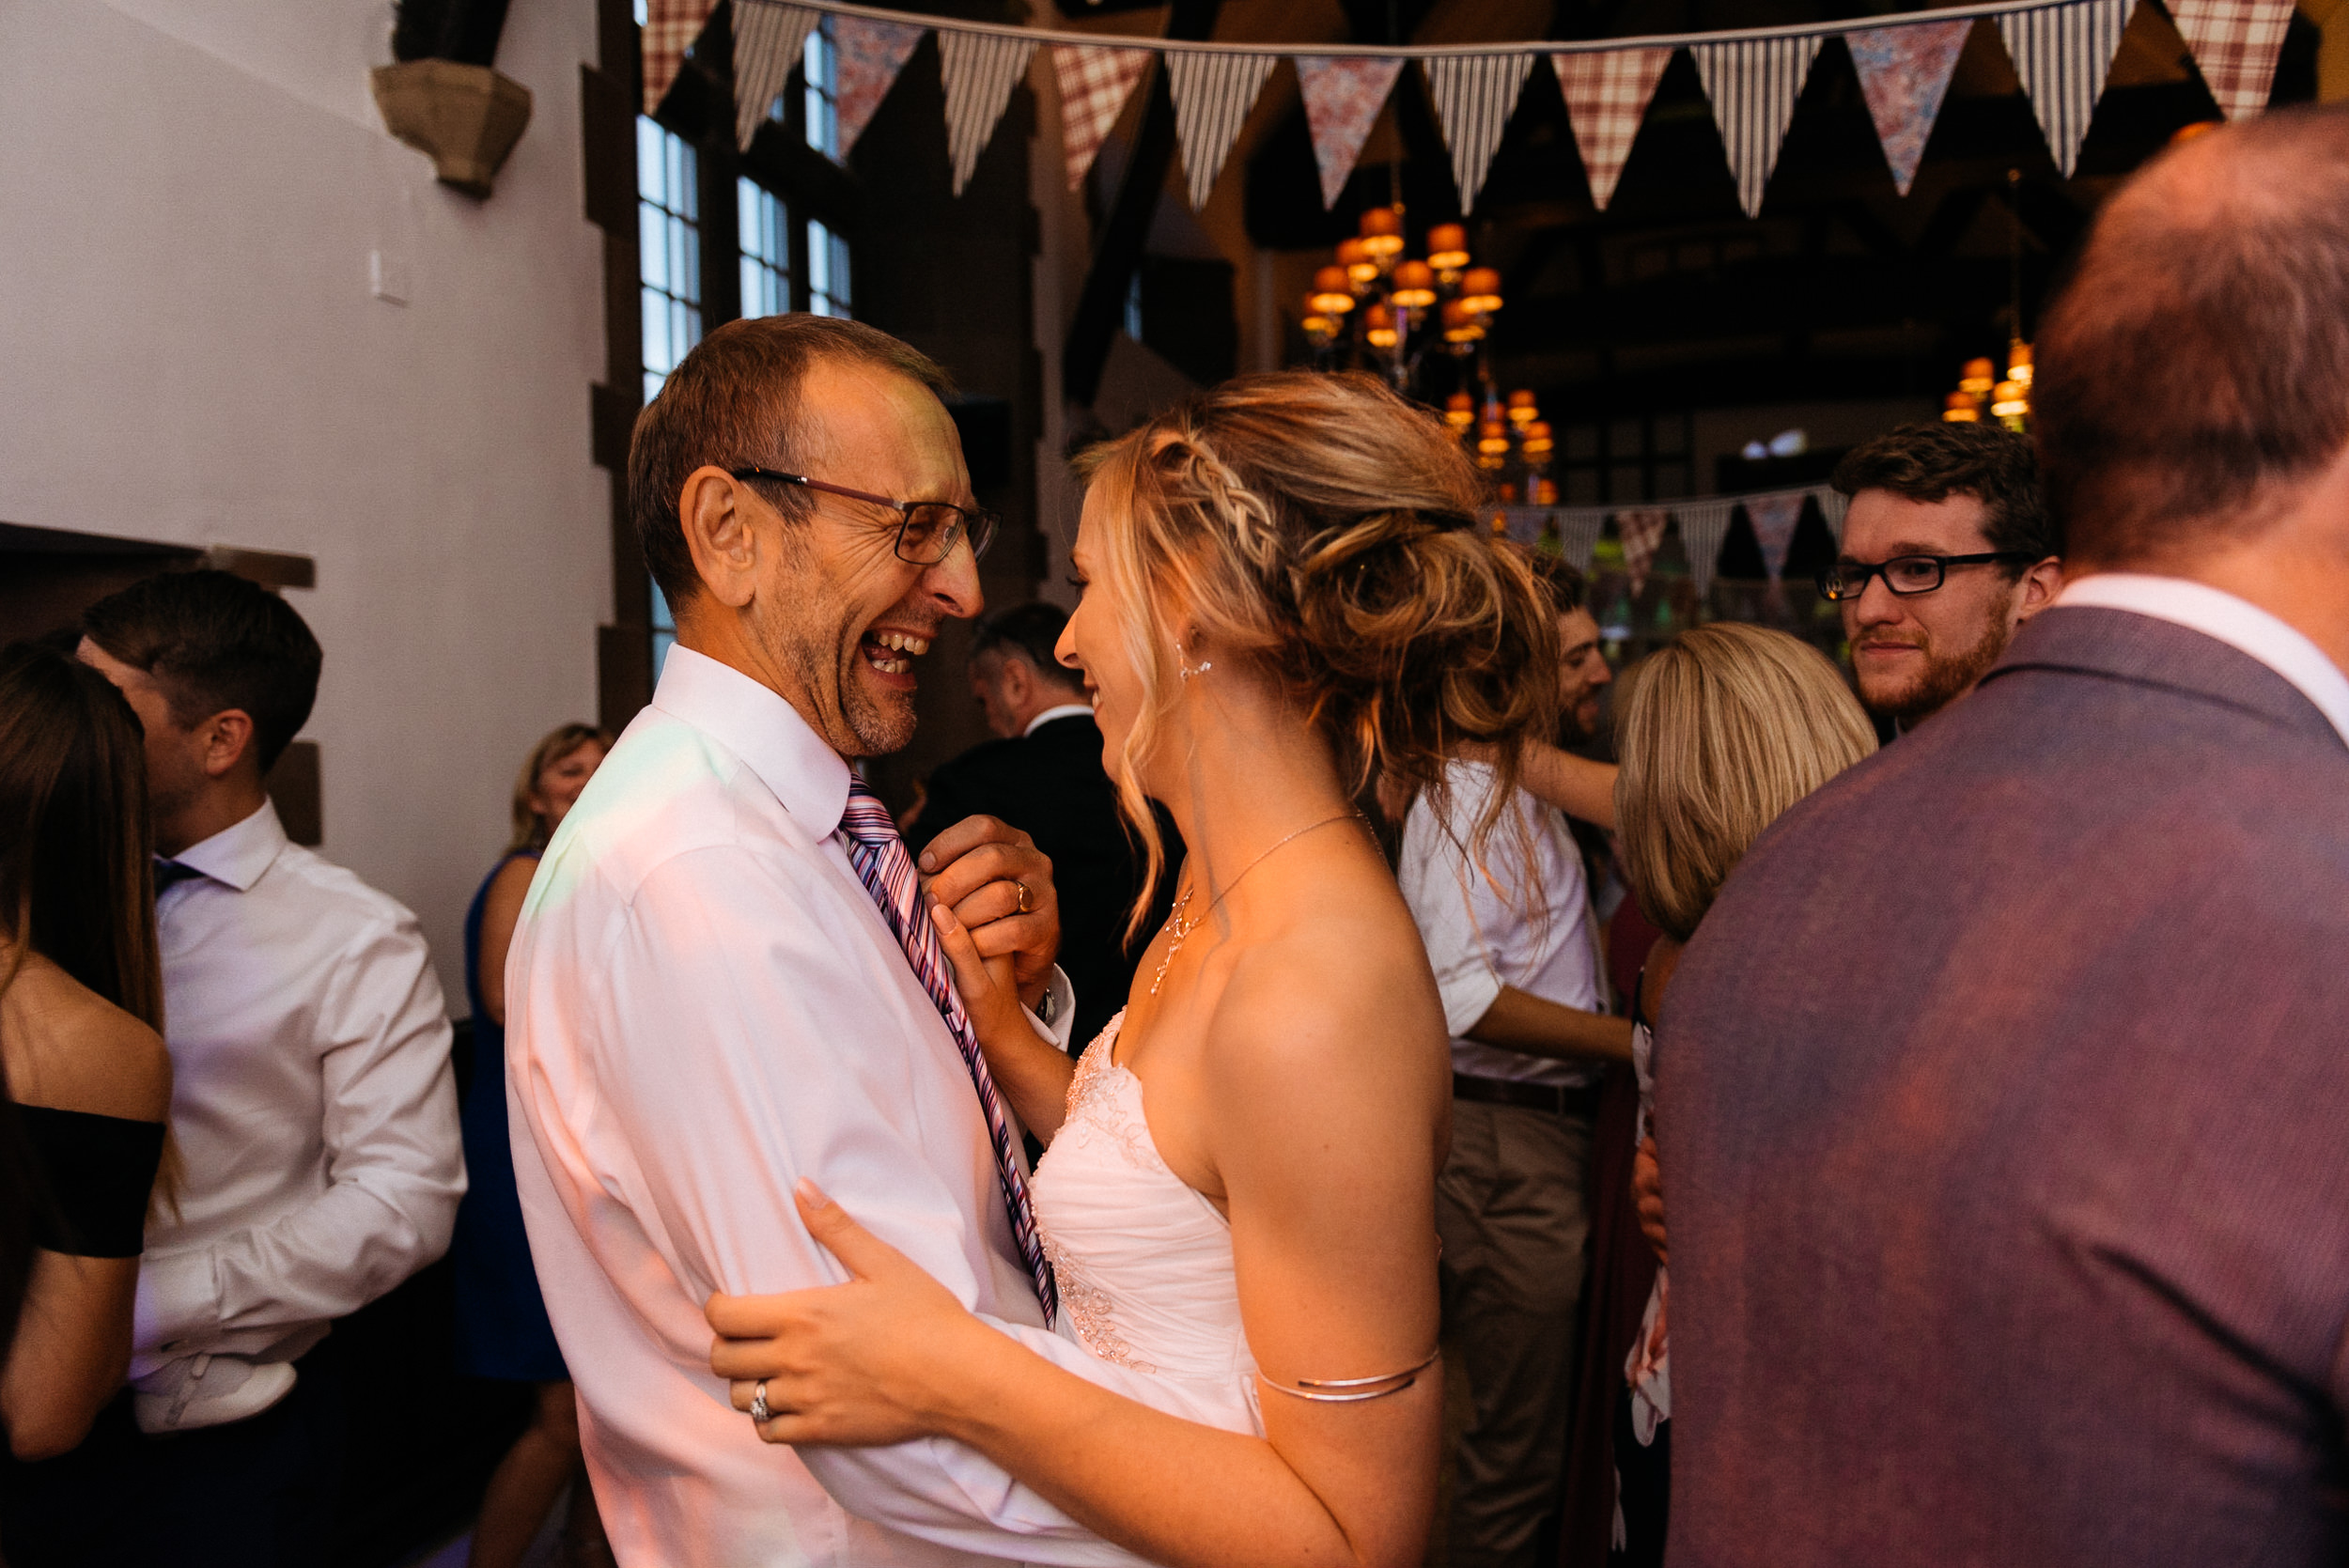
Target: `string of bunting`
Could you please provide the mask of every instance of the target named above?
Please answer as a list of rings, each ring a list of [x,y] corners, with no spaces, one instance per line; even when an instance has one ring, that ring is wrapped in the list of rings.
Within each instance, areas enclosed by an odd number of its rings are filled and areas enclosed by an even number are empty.
[[[1449,153],[1463,212],[1470,211],[1536,60],[1547,57],[1563,93],[1594,202],[1607,206],[1667,64],[1679,49],[1689,51],[1710,102],[1744,212],[1757,214],[1808,75],[1827,39],[1841,38],[1853,61],[1896,189],[1906,195],[1974,23],[1989,22],[2006,47],[2059,170],[2070,177],[2136,0],[1994,0],[1851,23],[1824,23],[1576,42],[1376,46],[1185,43],[926,17],[834,0],[736,0],[734,60],[739,141],[746,149],[817,27],[829,32],[836,63],[840,155],[844,160],[925,34],[937,33],[955,190],[959,195],[1037,49],[1049,50],[1062,102],[1066,163],[1072,189],[1082,182],[1104,139],[1155,57],[1165,60],[1190,201],[1203,207],[1264,86],[1282,59],[1292,60],[1306,109],[1326,206],[1336,203],[1369,132],[1409,63],[1418,63]],[[2295,0],[2168,0],[2173,17],[2223,113],[2235,119],[2264,107]],[[660,105],[715,0],[649,0],[642,50],[646,104]]]
[[[1839,544],[1848,498],[1823,484],[1724,496],[1705,497],[1631,506],[1507,507],[1501,510],[1509,537],[1531,547],[1557,550],[1567,562],[1588,574],[1597,543],[1611,520],[1625,555],[1625,571],[1634,596],[1643,587],[1655,556],[1671,528],[1676,527],[1688,564],[1691,582],[1700,598],[1709,592],[1723,547],[1741,510],[1759,546],[1766,577],[1774,584],[1781,580],[1805,504],[1813,502]]]

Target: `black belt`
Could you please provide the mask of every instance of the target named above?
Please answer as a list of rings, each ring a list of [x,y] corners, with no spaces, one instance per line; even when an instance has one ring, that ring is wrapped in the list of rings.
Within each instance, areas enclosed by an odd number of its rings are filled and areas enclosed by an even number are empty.
[[[1567,1087],[1472,1076],[1455,1072],[1452,1089],[1456,1099],[1523,1108],[1585,1119],[1595,1119],[1601,1091],[1599,1084]]]

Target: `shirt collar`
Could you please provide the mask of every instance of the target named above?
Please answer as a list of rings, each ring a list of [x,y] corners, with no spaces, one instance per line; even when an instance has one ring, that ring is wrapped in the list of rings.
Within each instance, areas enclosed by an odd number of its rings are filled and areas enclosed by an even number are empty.
[[[2299,691],[2349,743],[2349,677],[2310,639],[2274,614],[2236,596],[2188,579],[2137,573],[2104,573],[2075,579],[2066,585],[2056,602],[2061,605],[2123,610],[2176,624],[2223,642],[2264,665]]]
[[[711,736],[741,758],[792,816],[816,838],[827,837],[839,826],[848,797],[849,767],[783,696],[737,669],[679,644],[668,649],[652,706]]]
[[[250,890],[289,843],[272,803],[265,798],[261,807],[241,821],[219,831],[170,858],[213,880],[223,883],[241,893]]]
[[[1021,732],[1023,737],[1031,737],[1041,727],[1061,719],[1080,716],[1089,719],[1094,718],[1094,710],[1088,704],[1071,703],[1049,707],[1030,720]]]

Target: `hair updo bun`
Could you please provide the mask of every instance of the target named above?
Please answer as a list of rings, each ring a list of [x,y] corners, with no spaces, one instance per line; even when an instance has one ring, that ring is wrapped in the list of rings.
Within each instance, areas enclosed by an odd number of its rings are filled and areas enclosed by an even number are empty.
[[[1080,459],[1080,474],[1111,501],[1096,579],[1117,601],[1146,700],[1115,770],[1120,793],[1158,863],[1158,846],[1133,771],[1176,684],[1171,660],[1184,629],[1166,622],[1166,605],[1180,602],[1219,658],[1251,658],[1286,685],[1335,749],[1346,778],[1359,795],[1383,774],[1441,799],[1444,759],[1463,742],[1488,744],[1504,785],[1513,785],[1524,736],[1548,733],[1555,714],[1556,627],[1549,599],[1517,548],[1490,536],[1478,522],[1483,488],[1475,470],[1443,424],[1367,375],[1292,371],[1241,377],[1196,396]],[[1490,792],[1479,839],[1511,799],[1507,787]]]

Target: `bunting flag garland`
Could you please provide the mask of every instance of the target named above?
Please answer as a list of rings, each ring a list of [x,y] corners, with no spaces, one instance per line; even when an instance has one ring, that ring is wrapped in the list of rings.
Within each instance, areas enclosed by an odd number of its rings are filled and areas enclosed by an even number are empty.
[[[715,0],[648,0],[646,20],[641,30],[643,101],[646,114],[657,112],[679,70],[684,55],[700,36]]]
[[[1171,49],[1166,51],[1170,87],[1193,211],[1203,209],[1263,85],[1278,62],[1278,55]]]
[[[840,160],[845,163],[904,66],[928,30],[925,27],[834,13],[832,36],[837,56],[836,97]]]
[[[994,35],[943,32],[939,39],[954,195],[960,195],[1037,47],[1033,41]]]
[[[1728,533],[1735,501],[1713,500],[1678,505],[1674,509],[1697,597],[1702,601],[1708,596],[1717,570],[1719,557]]]
[[[2077,155],[2120,43],[2134,0],[2077,0],[2074,3],[1999,14],[1996,22],[2061,174],[2068,179],[2074,173]]]
[[[1667,46],[1598,52],[1559,53],[1550,55],[1596,209],[1606,210],[1657,86],[1674,51]]]
[[[746,152],[800,60],[808,36],[821,23],[822,12],[791,6],[749,5],[736,12],[734,50],[738,146]]]
[[[1060,100],[1068,188],[1073,192],[1081,187],[1104,140],[1155,56],[1148,49],[1060,45],[1051,50]]]
[[[1798,490],[1750,496],[1743,503],[1763,557],[1766,572],[1772,582],[1781,581],[1808,493]]]
[[[1820,47],[1821,37],[1814,35],[1700,42],[1690,46],[1704,90],[1711,101],[1746,216],[1756,216],[1810,67]]]
[[[2226,119],[2247,118],[2263,111],[2270,96],[2278,57],[2295,8],[2293,0],[2169,0],[2171,16]]]
[[[1636,598],[1642,589],[1672,514],[1665,508],[1641,508],[1620,511],[1615,514],[1619,540],[1624,550],[1625,567],[1631,596]]]
[[[1470,212],[1535,57],[1531,54],[1429,55],[1422,63],[1449,152],[1463,216]]]
[[[1404,63],[1400,58],[1299,56],[1295,62],[1319,173],[1325,210],[1332,206],[1346,185],[1368,134],[1391,93]]]
[[[1973,24],[1969,19],[1864,29],[1843,35],[1898,194],[1906,197],[1959,56]]]

